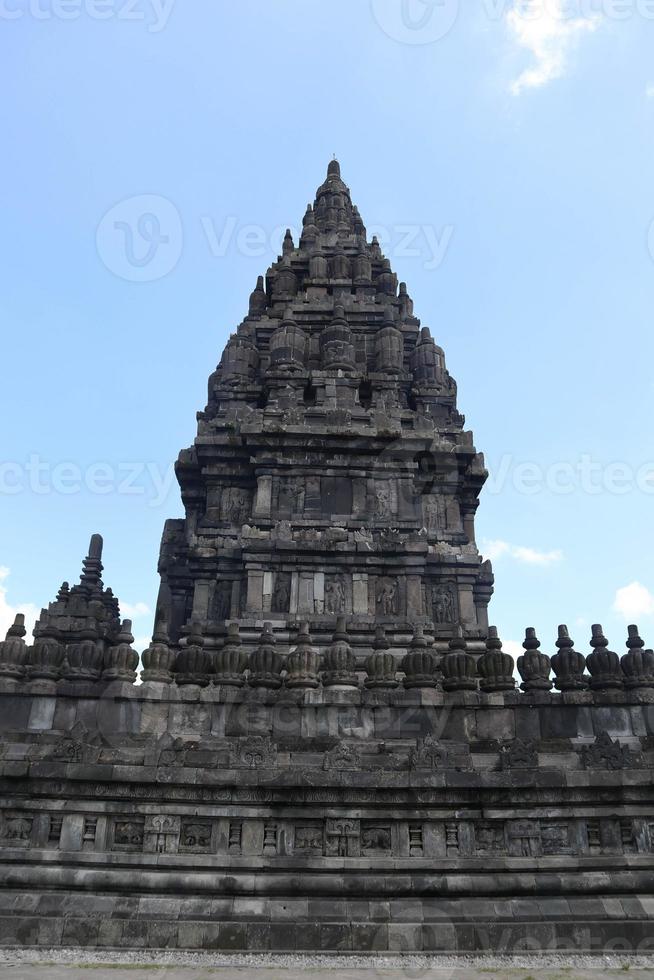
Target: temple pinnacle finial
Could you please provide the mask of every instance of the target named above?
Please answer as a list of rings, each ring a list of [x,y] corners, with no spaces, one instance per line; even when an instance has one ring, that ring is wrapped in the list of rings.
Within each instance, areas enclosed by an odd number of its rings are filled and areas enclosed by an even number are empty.
[[[101,560],[103,547],[103,539],[101,535],[96,533],[91,536],[89,547],[88,557],[97,560]]]
[[[97,534],[93,534],[90,540],[89,548],[87,557],[83,560],[83,570],[80,578],[81,586],[85,588],[89,596],[95,591],[102,588],[101,574],[103,569],[102,560],[103,540],[101,535]]]
[[[341,174],[340,164],[335,155],[329,164],[327,176],[340,178]]]

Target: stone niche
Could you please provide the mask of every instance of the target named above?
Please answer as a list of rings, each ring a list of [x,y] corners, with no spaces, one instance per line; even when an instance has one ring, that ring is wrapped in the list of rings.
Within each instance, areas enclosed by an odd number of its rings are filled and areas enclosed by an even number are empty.
[[[321,478],[321,506],[323,513],[327,516],[351,516],[353,508],[353,493],[352,482],[349,478],[342,476],[327,476]]]

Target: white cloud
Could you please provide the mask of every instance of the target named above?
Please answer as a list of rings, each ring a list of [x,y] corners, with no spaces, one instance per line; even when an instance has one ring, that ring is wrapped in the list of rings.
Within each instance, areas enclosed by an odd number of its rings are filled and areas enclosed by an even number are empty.
[[[36,620],[40,614],[41,609],[32,603],[20,603],[16,605],[10,604],[7,598],[8,589],[5,584],[10,575],[10,569],[5,566],[0,566],[0,640],[4,638],[8,629],[13,623],[17,613],[23,613],[25,617],[25,624],[27,631],[26,641],[29,641]]]
[[[564,557],[563,552],[557,549],[547,552],[539,551],[533,548],[519,545],[514,545],[502,540],[489,540],[482,543],[483,556],[494,561],[502,557],[509,557],[521,563],[544,566],[561,561]]]
[[[137,636],[134,641],[133,648],[137,650],[140,654],[149,648],[151,641],[150,636]]]
[[[144,602],[139,602],[132,604],[120,601],[121,615],[126,618],[136,619],[150,614],[150,608]]]
[[[649,99],[654,99],[654,83],[649,83],[646,88],[646,97]]]
[[[572,16],[566,8],[565,0],[522,0],[507,13],[507,23],[512,38],[518,46],[530,54],[534,63],[526,69],[510,84],[513,94],[518,95],[525,89],[542,87],[551,81],[562,77],[566,71],[569,55],[576,41],[582,36],[595,30],[600,25],[600,15]]]
[[[517,663],[517,659],[525,653],[524,649],[519,641],[507,640],[503,642],[503,651],[511,655]]]
[[[613,609],[627,619],[634,621],[635,617],[654,615],[654,595],[644,586],[636,581],[626,586],[617,590]]]

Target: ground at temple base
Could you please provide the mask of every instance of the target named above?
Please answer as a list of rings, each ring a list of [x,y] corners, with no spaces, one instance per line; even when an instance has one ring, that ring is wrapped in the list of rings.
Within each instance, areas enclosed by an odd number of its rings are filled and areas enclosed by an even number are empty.
[[[262,980],[494,980],[593,980],[600,977],[612,979],[625,977],[654,978],[654,956],[579,955],[551,954],[542,956],[524,955],[517,957],[486,956],[474,957],[380,957],[275,954],[259,955],[168,951],[138,952],[127,951],[103,952],[78,949],[6,949],[0,951],[0,977],[10,977],[14,980],[42,980],[45,968],[49,980],[127,980],[248,980],[252,977]]]

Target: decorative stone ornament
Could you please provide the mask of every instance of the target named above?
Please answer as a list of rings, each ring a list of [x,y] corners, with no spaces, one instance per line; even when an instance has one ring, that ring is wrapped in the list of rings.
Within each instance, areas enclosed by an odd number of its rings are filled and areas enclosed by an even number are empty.
[[[612,740],[608,732],[604,731],[596,737],[594,743],[583,747],[581,755],[584,768],[589,769],[601,769],[616,770],[642,767],[642,753],[633,751],[629,746],[624,746],[617,740]]]
[[[213,658],[214,670],[213,682],[217,685],[236,687],[243,687],[245,683],[245,672],[248,666],[248,656],[242,647],[239,625],[235,622],[228,625],[228,633],[223,647],[215,653]]]
[[[487,652],[481,656],[477,662],[477,669],[481,679],[480,684],[481,690],[488,693],[514,690],[516,683],[513,673],[515,664],[513,658],[502,650],[502,642],[498,635],[498,629],[491,625],[486,645]]]
[[[588,686],[588,678],[585,674],[586,658],[580,653],[574,650],[574,641],[570,638],[567,626],[561,624],[558,628],[558,637],[556,644],[559,652],[552,657],[551,664],[555,674],[555,687],[560,691],[586,690]]]
[[[121,631],[116,639],[115,645],[108,648],[104,655],[104,669],[101,678],[106,681],[122,681],[128,683],[134,683],[139,660],[139,653],[131,647],[134,640],[132,633],[132,624],[131,620],[125,620],[122,625]]]
[[[345,371],[353,370],[355,363],[355,353],[353,343],[353,337],[345,315],[345,308],[340,304],[336,304],[331,325],[324,327],[320,334],[320,347],[322,355],[322,365],[325,370],[339,369]]]
[[[60,678],[65,655],[65,647],[59,642],[57,630],[50,626],[46,626],[38,631],[33,645],[28,654],[28,672],[30,680],[38,681],[55,682]]]
[[[518,658],[517,665],[523,683],[521,684],[522,690],[528,693],[550,691],[553,685],[550,679],[551,662],[548,656],[539,652],[540,644],[534,628],[528,628],[522,645],[525,650],[525,654]]]
[[[93,620],[89,619],[80,634],[81,638],[78,642],[74,642],[66,646],[66,654],[62,670],[63,677],[68,681],[91,683],[96,681],[100,678],[104,664],[104,654],[97,637],[97,631]]]
[[[171,649],[165,621],[163,619],[156,628],[150,646],[142,655],[143,670],[142,675],[142,681],[168,684],[172,682],[176,656],[175,652]]]
[[[323,658],[323,686],[330,687],[358,688],[359,682],[356,670],[356,659],[350,647],[345,618],[339,616],[331,644],[326,651]]]
[[[325,754],[323,765],[324,770],[358,770],[361,766],[361,759],[359,749],[351,743],[342,742]]]
[[[211,663],[208,653],[204,649],[204,640],[200,624],[194,621],[190,627],[190,632],[184,645],[180,648],[175,665],[175,680],[179,686],[207,686],[209,682],[209,675]]]
[[[267,298],[264,286],[264,277],[259,275],[256,287],[250,297],[249,304],[249,318],[258,318],[265,313],[267,306]]]
[[[401,664],[401,669],[405,672],[404,685],[405,689],[435,688],[438,684],[438,660],[432,645],[426,638],[422,627],[416,626],[409,649]]]
[[[24,624],[26,617],[22,614],[16,614],[13,625],[7,630],[5,642],[0,643],[0,678],[11,680],[20,680],[25,676],[28,653],[28,649],[24,639],[26,632]]]
[[[654,687],[654,651],[644,649],[645,643],[640,637],[638,627],[630,624],[628,631],[627,647],[629,652],[621,658],[621,664],[625,679],[625,688],[630,689],[648,689]]]
[[[595,690],[621,689],[624,684],[624,677],[618,654],[608,649],[608,641],[604,635],[601,624],[592,625],[592,636],[590,644],[593,648],[594,652],[587,657],[586,663],[591,676],[590,687]]]
[[[254,687],[265,688],[273,690],[281,687],[282,681],[283,659],[276,651],[275,646],[276,641],[272,631],[272,626],[271,622],[266,622],[262,631],[257,649],[250,655],[249,664],[249,684]]]
[[[294,650],[290,654],[287,660],[286,686],[291,689],[299,688],[314,689],[319,687],[320,681],[319,675],[320,659],[318,651],[313,647],[308,622],[301,625]]]
[[[533,769],[538,768],[538,755],[536,742],[532,739],[521,739],[519,738],[507,743],[503,743],[500,748],[500,767],[503,770],[522,769]]]
[[[397,663],[393,654],[388,652],[390,645],[383,626],[377,626],[376,631],[374,645],[375,652],[368,658],[366,664],[367,675],[364,686],[369,689],[395,689],[399,683],[397,677]]]
[[[467,653],[467,644],[460,626],[457,635],[449,641],[449,651],[442,660],[441,667],[443,675],[443,689],[448,692],[477,690],[477,672],[475,658]]]

